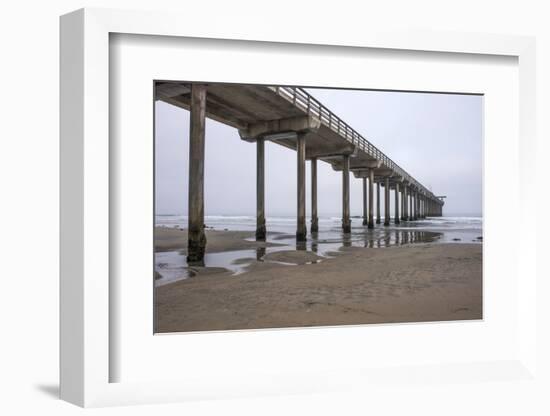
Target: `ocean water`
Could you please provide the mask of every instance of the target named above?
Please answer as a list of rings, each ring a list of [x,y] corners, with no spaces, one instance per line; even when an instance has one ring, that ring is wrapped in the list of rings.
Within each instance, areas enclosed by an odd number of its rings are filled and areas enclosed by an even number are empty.
[[[352,229],[350,234],[343,234],[341,228],[341,218],[336,216],[319,217],[319,233],[312,234],[308,232],[307,243],[297,243],[295,239],[296,218],[280,216],[266,218],[266,227],[268,232],[267,241],[282,244],[279,246],[246,250],[237,250],[218,253],[205,253],[204,267],[219,267],[227,269],[234,275],[242,274],[252,262],[263,261],[266,254],[284,250],[305,250],[313,252],[321,258],[318,262],[331,257],[331,253],[339,251],[344,247],[366,247],[375,249],[410,244],[429,243],[482,243],[482,218],[473,216],[432,217],[421,220],[404,222],[397,226],[392,223],[389,228],[377,223],[372,231],[362,224],[362,218],[352,216]],[[197,268],[187,266],[186,257],[178,251],[155,252],[155,269],[162,277],[154,282],[157,286],[194,276]],[[205,217],[205,224],[208,229],[255,232],[257,219],[253,216],[231,216],[214,215]],[[157,215],[156,226],[182,229],[187,227],[187,217],[178,215]],[[309,228],[309,217],[306,222]]]

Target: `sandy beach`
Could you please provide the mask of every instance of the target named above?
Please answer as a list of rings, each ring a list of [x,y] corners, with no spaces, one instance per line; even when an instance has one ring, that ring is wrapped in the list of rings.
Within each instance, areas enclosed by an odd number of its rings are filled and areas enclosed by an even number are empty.
[[[482,244],[477,243],[424,243],[381,248],[341,247],[328,257],[321,257],[310,251],[284,250],[266,254],[260,262],[255,259],[241,259],[247,265],[243,273],[234,276],[229,270],[202,268],[194,277],[155,287],[156,332],[172,332],[337,325],[482,319]],[[207,230],[208,253],[224,251],[268,247],[274,244],[244,240],[253,237],[252,232]],[[157,252],[180,249],[186,246],[186,232],[178,229],[158,228],[154,231]]]
[[[207,240],[207,251],[211,253],[222,252],[232,250],[239,250],[263,247],[267,247],[276,245],[275,243],[250,241],[246,240],[254,238],[254,233],[245,231],[206,230]],[[155,251],[159,252],[175,250],[179,250],[183,253],[186,253],[187,245],[187,230],[181,230],[176,228],[156,227],[154,232],[155,246]]]

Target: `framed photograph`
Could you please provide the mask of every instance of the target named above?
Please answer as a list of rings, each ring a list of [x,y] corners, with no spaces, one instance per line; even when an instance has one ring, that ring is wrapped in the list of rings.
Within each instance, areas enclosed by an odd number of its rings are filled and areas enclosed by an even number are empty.
[[[474,94],[353,90],[211,82],[155,81],[155,225],[154,236],[155,286],[155,333],[409,322],[482,319],[482,120],[483,96]],[[424,185],[358,132],[368,131],[405,160],[410,171],[422,171],[431,183]],[[431,188],[450,189],[450,195],[438,196],[432,192]],[[341,108],[342,118],[329,108]],[[443,215],[445,197],[450,199]]]
[[[533,155],[526,150],[535,139],[531,117],[535,112],[534,39],[501,35],[366,31],[359,37],[313,33],[305,37],[271,28],[243,37],[219,29],[179,24],[183,16],[155,13],[84,9],[61,17],[61,397],[82,407],[327,391],[431,383],[529,380],[535,376],[536,318],[534,252],[527,248],[535,230],[527,225],[532,178],[528,174]],[[513,221],[525,231],[512,240],[503,224]]]

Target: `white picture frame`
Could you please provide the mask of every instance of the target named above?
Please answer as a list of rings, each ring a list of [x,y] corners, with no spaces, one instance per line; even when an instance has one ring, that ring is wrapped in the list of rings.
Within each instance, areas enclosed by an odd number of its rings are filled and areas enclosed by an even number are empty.
[[[519,70],[519,131],[520,143],[518,189],[519,226],[524,230],[518,241],[517,264],[522,277],[517,295],[517,353],[506,359],[458,364],[450,362],[425,366],[420,361],[414,377],[420,380],[470,381],[474,383],[497,374],[508,380],[520,381],[536,377],[536,314],[535,291],[536,285],[535,250],[521,249],[522,243],[536,241],[534,228],[525,226],[534,192],[534,184],[527,171],[534,165],[533,154],[526,150],[535,143],[535,43],[532,37],[455,33],[433,33],[366,30],[360,36],[315,32],[280,31],[267,25],[262,30],[242,36],[221,25],[208,28],[176,14],[93,9],[82,9],[61,18],[61,367],[61,398],[81,406],[98,406],[187,400],[196,398],[235,397],[285,393],[318,392],[346,389],[352,384],[369,385],[410,381],[410,371],[384,367],[367,372],[346,368],[332,369],[332,376],[320,378],[315,372],[297,375],[286,369],[263,379],[241,380],[233,373],[219,374],[215,381],[195,375],[183,381],[111,382],[110,365],[119,358],[110,347],[110,312],[113,308],[109,277],[113,262],[109,254],[110,220],[109,191],[110,187],[109,128],[109,36],[114,33],[136,35],[274,42],[305,45],[331,45],[337,47],[373,48],[460,54],[502,55],[517,58]],[[484,377],[474,376],[475,371],[484,373]]]

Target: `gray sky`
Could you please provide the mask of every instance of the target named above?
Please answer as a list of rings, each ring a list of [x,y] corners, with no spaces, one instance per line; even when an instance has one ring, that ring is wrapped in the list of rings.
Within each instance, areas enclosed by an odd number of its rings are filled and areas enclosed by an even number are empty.
[[[444,215],[482,215],[482,133],[483,97],[477,96],[319,89],[308,89],[309,92],[385,153],[409,173],[437,195],[447,195]],[[240,140],[237,130],[212,120],[207,120],[206,129],[205,193],[205,215],[255,215],[255,177],[256,155],[255,145]],[[156,214],[187,214],[189,112],[162,102],[156,102]],[[267,141],[266,146],[266,216],[296,215],[296,152]],[[318,165],[318,207],[320,216],[332,216],[341,214],[341,172],[333,171],[329,165],[321,161]],[[351,176],[351,215],[362,215],[362,195],[361,180]],[[306,165],[308,202],[306,209],[309,215],[309,161]],[[391,197],[393,209],[393,191]]]

